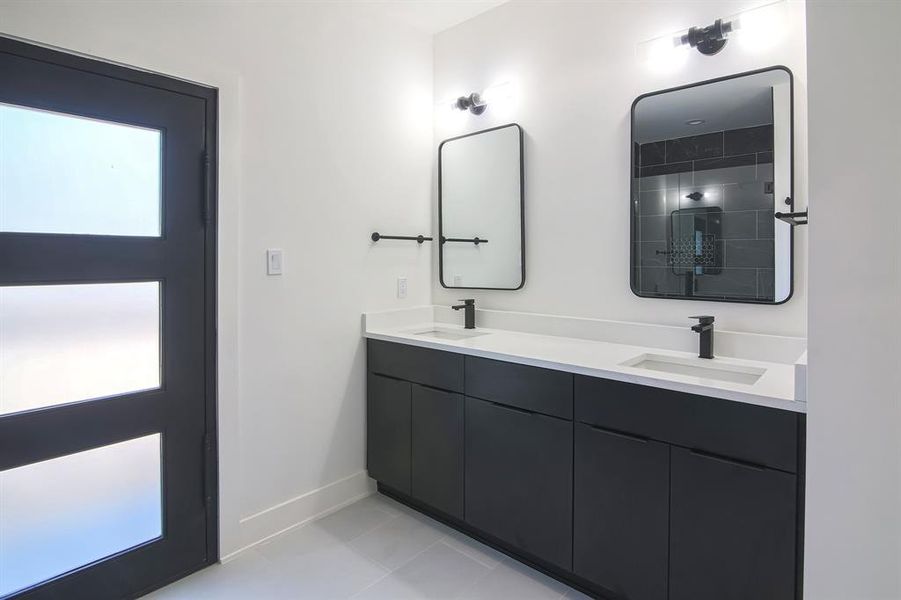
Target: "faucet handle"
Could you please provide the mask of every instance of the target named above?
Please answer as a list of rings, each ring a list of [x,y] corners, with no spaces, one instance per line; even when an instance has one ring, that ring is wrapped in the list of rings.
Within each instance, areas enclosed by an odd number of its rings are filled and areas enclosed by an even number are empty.
[[[475,303],[475,299],[469,298],[471,299],[460,299],[457,301],[463,302],[467,305],[470,305]]]
[[[689,319],[698,319],[701,325],[708,325],[714,323],[716,317],[707,315],[700,315],[698,316],[690,316]]]

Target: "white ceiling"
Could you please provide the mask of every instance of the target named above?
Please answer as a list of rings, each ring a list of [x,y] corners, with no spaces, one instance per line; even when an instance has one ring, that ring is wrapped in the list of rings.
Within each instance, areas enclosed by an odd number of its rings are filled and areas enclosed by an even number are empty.
[[[435,34],[474,17],[495,7],[505,3],[510,0],[387,0],[373,3],[384,9],[386,13],[414,27],[430,34]]]

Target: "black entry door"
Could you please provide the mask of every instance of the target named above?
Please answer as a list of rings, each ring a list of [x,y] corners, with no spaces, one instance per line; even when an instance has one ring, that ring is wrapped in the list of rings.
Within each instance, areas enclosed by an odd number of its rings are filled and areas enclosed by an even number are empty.
[[[0,598],[132,598],[213,562],[217,557],[215,493],[214,217],[213,213],[216,95],[210,88],[0,38]]]

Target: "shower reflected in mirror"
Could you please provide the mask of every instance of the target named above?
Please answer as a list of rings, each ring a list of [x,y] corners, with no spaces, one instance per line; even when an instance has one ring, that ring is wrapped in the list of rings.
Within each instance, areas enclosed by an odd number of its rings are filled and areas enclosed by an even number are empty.
[[[786,68],[776,67],[640,96],[632,106],[631,226],[631,288],[641,297],[669,298],[778,304],[787,301],[792,294],[793,232],[790,225],[775,218],[774,213],[793,210],[792,107],[792,75]]]

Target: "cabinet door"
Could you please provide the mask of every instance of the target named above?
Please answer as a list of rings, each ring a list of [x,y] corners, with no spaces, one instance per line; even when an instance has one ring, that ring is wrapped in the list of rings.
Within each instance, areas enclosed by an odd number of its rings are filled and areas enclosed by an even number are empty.
[[[368,380],[367,433],[367,466],[370,476],[378,481],[406,494],[411,492],[411,383],[376,375],[371,373]]]
[[[465,520],[475,527],[518,548],[526,553],[568,570],[572,568],[572,422],[466,397]]]
[[[602,430],[588,425],[575,424],[574,520],[574,540],[573,569],[575,573],[621,598],[631,600],[667,600],[667,584],[669,523],[669,446],[662,443]]]
[[[789,600],[795,598],[796,477],[788,473],[736,463],[720,458],[673,447],[671,457],[670,600]]]
[[[412,390],[412,496],[449,515],[462,519],[463,515],[464,406],[463,396],[413,384]]]

